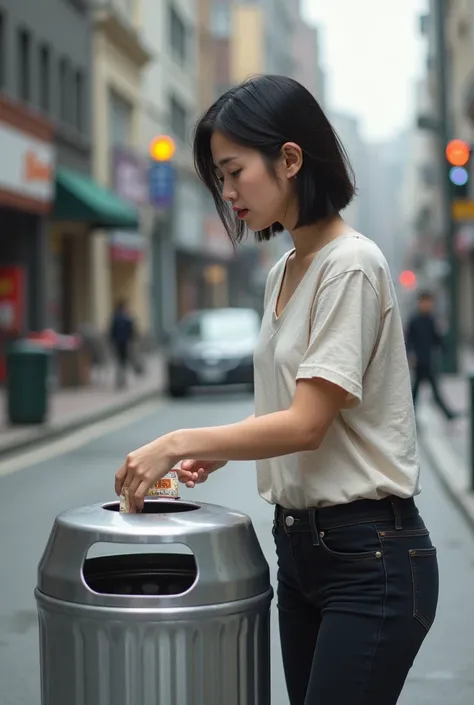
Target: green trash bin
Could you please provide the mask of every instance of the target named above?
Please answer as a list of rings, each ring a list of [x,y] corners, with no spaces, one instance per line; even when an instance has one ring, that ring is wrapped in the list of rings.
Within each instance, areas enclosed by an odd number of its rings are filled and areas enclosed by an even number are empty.
[[[48,384],[51,352],[37,345],[26,340],[21,340],[11,344],[6,354],[6,376],[7,408],[9,421],[13,424],[42,424],[46,419],[48,407]]]

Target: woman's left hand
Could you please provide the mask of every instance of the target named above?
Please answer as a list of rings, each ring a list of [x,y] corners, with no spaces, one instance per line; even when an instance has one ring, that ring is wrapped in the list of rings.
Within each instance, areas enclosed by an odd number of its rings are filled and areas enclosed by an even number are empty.
[[[130,453],[127,457],[125,462],[116,474],[115,479],[115,492],[120,496],[124,487],[128,487],[130,507],[132,512],[140,511],[143,507],[145,497],[149,489],[172,469],[175,463],[170,456],[166,448],[165,436],[164,436]]]

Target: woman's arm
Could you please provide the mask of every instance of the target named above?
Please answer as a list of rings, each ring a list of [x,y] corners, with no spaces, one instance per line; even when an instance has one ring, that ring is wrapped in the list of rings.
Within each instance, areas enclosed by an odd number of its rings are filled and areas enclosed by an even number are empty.
[[[171,459],[176,462],[184,457],[199,458],[205,460],[216,460],[224,457],[230,460],[254,460],[275,457],[318,448],[331,422],[340,409],[347,395],[345,391],[335,385],[320,379],[299,381],[293,402],[289,409],[258,417],[251,417],[241,422],[223,426],[176,430],[161,439],[167,444]]]
[[[186,458],[198,458],[202,460],[251,460],[275,457],[318,448],[328,428],[347,399],[347,392],[336,385],[319,378],[298,380],[293,402],[290,409],[258,417],[251,417],[241,422],[224,426],[178,430],[165,435],[129,454],[124,464],[116,474],[115,490],[119,496],[124,485],[128,486],[132,511],[141,508],[148,489],[180,461]],[[191,471],[189,481],[196,479]]]

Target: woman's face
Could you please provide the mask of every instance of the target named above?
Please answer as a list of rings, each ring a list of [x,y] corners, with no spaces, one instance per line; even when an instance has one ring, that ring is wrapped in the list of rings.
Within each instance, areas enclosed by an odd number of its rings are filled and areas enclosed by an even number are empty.
[[[260,153],[256,150],[244,147],[231,141],[219,132],[215,132],[210,140],[214,164],[223,183],[222,198],[230,202],[238,218],[243,220],[252,231],[264,230],[277,222],[284,223],[287,218],[288,205],[291,197],[291,189],[284,158],[275,165],[276,177],[269,172],[268,166]]]

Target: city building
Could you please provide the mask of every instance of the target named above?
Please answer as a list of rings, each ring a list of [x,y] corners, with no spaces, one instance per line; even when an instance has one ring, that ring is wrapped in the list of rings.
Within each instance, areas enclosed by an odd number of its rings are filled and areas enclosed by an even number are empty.
[[[448,4],[447,39],[447,51],[449,56],[448,71],[451,129],[450,137],[464,140],[474,147],[474,4],[469,0],[451,0]],[[474,220],[456,224],[455,241],[459,267],[459,301],[463,302],[459,310],[459,319],[460,337],[464,342],[474,343]],[[471,164],[471,176],[469,184],[469,197],[474,199],[474,165]]]
[[[346,152],[355,175],[357,194],[352,202],[343,213],[344,217],[351,226],[367,235],[368,226],[367,207],[367,159],[366,146],[361,135],[359,120],[351,115],[329,110],[327,114]]]
[[[147,206],[149,199],[148,176],[148,161],[142,148],[141,135],[142,78],[144,69],[154,57],[155,48],[146,43],[142,30],[145,19],[145,6],[149,0],[99,0],[91,5],[93,28],[93,79],[92,83],[93,105],[92,131],[94,144],[93,161],[93,175],[99,184],[110,191],[116,204],[121,203],[123,208],[113,208],[113,217],[107,228],[98,228],[94,234],[92,260],[92,294],[94,301],[93,322],[99,330],[106,330],[114,307],[119,300],[125,299],[135,319],[140,336],[148,336],[150,326],[149,283],[147,243],[141,228],[140,208]]]
[[[12,2],[0,0],[0,147],[2,156],[0,170],[0,329],[3,337],[52,326],[58,329],[67,327],[74,315],[80,316],[79,304],[73,302],[73,290],[78,284],[89,233],[74,224],[68,233],[60,226],[69,220],[65,202],[58,203],[61,193],[62,167],[84,173],[89,173],[91,147],[89,127],[90,25],[84,4],[76,0],[16,0]],[[62,206],[64,218],[57,220],[57,206]],[[64,240],[70,236],[68,253],[64,253]]]
[[[89,3],[83,0],[17,0],[13,3],[1,0],[0,5],[0,30],[3,132],[2,139],[5,189],[2,234],[14,230],[17,236],[1,246],[1,262],[21,269],[23,299],[22,330],[37,330],[49,327],[63,333],[77,332],[84,323],[97,322],[101,302],[95,283],[107,277],[107,270],[97,266],[95,252],[98,242],[96,231],[101,228],[136,228],[138,222],[135,209],[93,178],[93,137],[100,153],[102,135],[93,135],[91,116],[94,78],[103,74],[93,71],[92,54],[94,36]],[[107,2],[100,20],[111,35],[121,36],[116,23],[107,21],[112,12]]]
[[[430,0],[428,13],[420,18],[420,30],[426,44],[426,57],[425,70],[417,90],[417,106],[418,130],[415,140],[416,168],[416,198],[412,206],[413,237],[411,250],[413,266],[417,269],[420,285],[427,286],[438,293],[441,312],[447,311],[445,285],[449,264],[443,220],[441,190],[442,180],[447,177],[445,162],[441,162],[440,138],[436,128],[438,88],[436,46],[435,1]],[[450,0],[446,4],[446,68],[448,91],[448,131],[450,137],[464,140],[474,145],[474,26],[474,8],[470,0]],[[463,341],[474,342],[474,221],[456,224],[454,233],[459,277],[459,299],[463,304],[459,311],[460,336]],[[470,185],[470,198],[474,197],[473,176],[471,172]]]
[[[321,30],[317,27],[311,25],[306,22],[301,15],[297,15],[294,36],[294,77],[308,89],[316,98],[323,109],[326,109],[326,95],[325,74],[322,67],[321,56]]]

